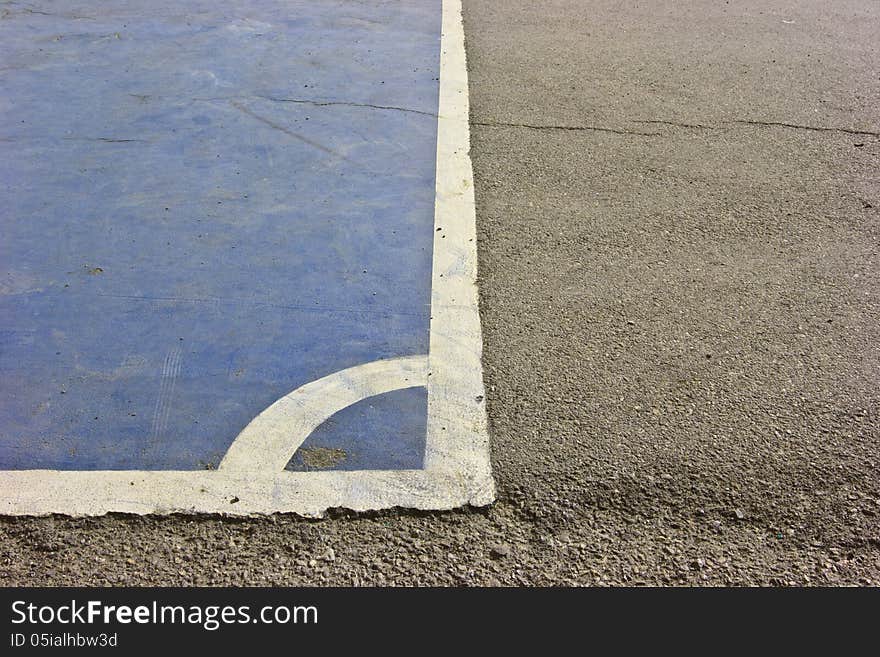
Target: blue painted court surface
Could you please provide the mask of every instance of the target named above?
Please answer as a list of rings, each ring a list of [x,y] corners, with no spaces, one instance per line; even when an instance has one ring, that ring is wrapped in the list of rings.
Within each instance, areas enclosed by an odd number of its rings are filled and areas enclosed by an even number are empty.
[[[427,354],[430,316],[441,0],[386,2],[263,0],[221,3],[195,0],[54,1],[0,4],[0,396],[0,470],[193,470],[214,468],[242,429],[273,402],[300,386],[345,368],[380,359]],[[288,470],[420,468],[423,459],[427,410],[425,388],[413,388],[363,400],[324,422],[292,457]]]

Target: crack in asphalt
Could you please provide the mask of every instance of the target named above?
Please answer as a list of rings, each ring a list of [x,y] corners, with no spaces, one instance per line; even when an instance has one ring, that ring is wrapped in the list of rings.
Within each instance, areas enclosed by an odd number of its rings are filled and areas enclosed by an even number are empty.
[[[483,121],[469,121],[472,126],[499,128],[520,128],[534,130],[544,130],[601,132],[629,136],[660,137],[663,133],[653,132],[643,132],[609,127],[584,125],[532,124],[517,122]],[[341,101],[320,101],[312,99],[278,97],[258,95],[256,97],[273,102],[304,104],[317,107],[336,106],[345,106],[412,113],[437,118],[438,114],[405,107]],[[747,120],[734,120],[722,122],[728,124],[750,125],[760,127],[780,127],[821,132],[842,132],[847,134],[880,137],[880,131],[862,130],[841,127],[811,126],[775,121]],[[720,126],[656,119],[632,119],[631,123],[651,125],[664,125],[686,129],[699,130],[718,130]],[[198,100],[222,100],[220,99],[194,99]]]
[[[727,125],[746,125],[758,127],[782,127],[794,129],[821,132],[840,132],[855,135],[880,137],[880,132],[876,131],[829,126],[812,126],[776,121],[746,120],[723,121]],[[722,128],[716,125],[695,124],[665,120],[643,120],[631,120],[632,123],[649,124],[658,124],[687,129],[702,130],[717,130]]]
[[[700,124],[693,124],[677,122],[665,120],[632,120],[633,123],[650,124],[658,124],[689,129],[693,129],[712,130],[717,127]]]
[[[768,127],[784,127],[796,129],[823,132],[841,132],[849,134],[880,137],[880,132],[876,131],[860,130],[838,127],[821,127],[802,125],[783,122],[771,121],[745,120],[738,120],[731,123]]]
[[[521,123],[493,122],[481,121],[471,121],[470,125],[474,126],[498,128],[520,128],[543,131],[569,131],[576,132],[580,131],[593,132],[601,132],[629,136],[638,136],[657,137],[662,136],[662,133],[633,131],[595,126],[548,125],[540,125]]]

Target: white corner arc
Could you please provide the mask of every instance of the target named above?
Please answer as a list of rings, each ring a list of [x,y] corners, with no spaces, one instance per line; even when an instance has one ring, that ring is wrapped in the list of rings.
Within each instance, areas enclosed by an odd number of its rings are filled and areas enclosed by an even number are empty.
[[[283,396],[254,418],[239,434],[229,448],[219,466],[219,470],[229,472],[255,471],[263,474],[283,471],[290,459],[299,447],[318,426],[337,412],[366,398],[397,390],[427,385],[428,356],[413,356],[373,361],[338,371],[304,385]]]

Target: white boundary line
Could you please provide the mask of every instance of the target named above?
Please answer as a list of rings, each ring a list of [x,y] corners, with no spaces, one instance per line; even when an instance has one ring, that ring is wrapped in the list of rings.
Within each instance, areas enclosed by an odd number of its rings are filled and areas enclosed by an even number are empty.
[[[343,507],[358,511],[397,507],[447,509],[466,504],[485,505],[494,501],[481,364],[482,344],[476,284],[477,259],[472,169],[469,156],[468,87],[460,0],[443,0],[435,216],[430,345],[427,367],[428,413],[425,470],[291,472],[283,470],[293,444],[304,439],[303,432],[344,402],[374,390],[382,391],[410,386],[409,375],[424,377],[424,356],[361,365],[303,386],[269,407],[239,435],[217,471],[65,471],[43,470],[0,471],[0,513],[15,515],[43,515],[53,513],[96,516],[107,512],[150,513],[197,512],[245,515],[288,511],[308,516],[321,516],[328,508]],[[323,409],[303,401],[303,390],[335,393]],[[358,370],[368,381],[348,388],[338,382],[358,380]],[[309,411],[295,419],[289,411],[299,405]],[[383,384],[371,375],[382,370],[391,378]],[[291,422],[281,430],[279,417]],[[247,463],[249,458],[259,458],[259,465]]]

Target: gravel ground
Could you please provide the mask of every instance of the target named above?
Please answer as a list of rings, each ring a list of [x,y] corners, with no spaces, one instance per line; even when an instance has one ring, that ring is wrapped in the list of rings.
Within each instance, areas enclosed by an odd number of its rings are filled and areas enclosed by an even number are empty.
[[[318,522],[283,516],[244,521],[202,516],[0,519],[0,583],[8,585],[506,584],[880,585],[880,262],[880,80],[880,4],[871,0],[622,3],[578,0],[465,0],[471,92],[487,387],[499,501],[490,508],[431,514],[402,511],[358,516],[341,512]]]

